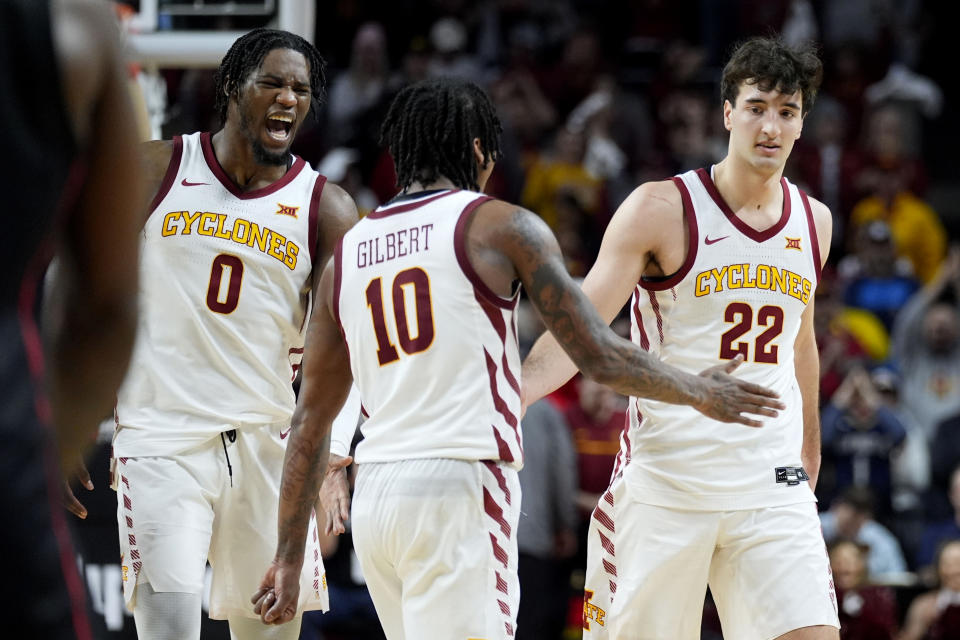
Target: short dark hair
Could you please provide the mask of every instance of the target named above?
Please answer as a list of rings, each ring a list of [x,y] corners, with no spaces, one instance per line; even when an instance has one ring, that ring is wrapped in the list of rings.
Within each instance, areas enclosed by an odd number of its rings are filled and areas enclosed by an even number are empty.
[[[478,138],[487,163],[501,157],[500,136],[502,128],[490,99],[482,89],[471,82],[452,78],[439,78],[423,81],[403,88],[393,100],[381,129],[380,144],[388,148],[393,158],[397,174],[397,186],[403,191],[415,181],[430,183],[443,175],[461,189],[479,190],[478,171],[473,150],[473,139]]]
[[[845,489],[840,495],[835,498],[836,504],[846,504],[853,508],[858,513],[872,516],[875,508],[875,498],[873,492],[867,487],[853,485]]]
[[[723,70],[721,82],[721,100],[734,104],[742,83],[756,84],[762,91],[776,90],[787,95],[800,91],[802,96],[801,112],[804,116],[813,105],[822,79],[822,64],[819,58],[816,45],[811,42],[795,47],[790,47],[777,37],[755,37],[738,44]]]
[[[239,98],[240,87],[249,74],[260,66],[268,53],[276,49],[290,49],[301,53],[309,64],[311,97],[310,115],[315,116],[326,95],[326,78],[325,73],[326,63],[314,45],[298,35],[286,31],[261,28],[257,28],[247,33],[236,40],[225,55],[215,75],[215,108],[220,117],[221,123],[225,123],[230,96]]]

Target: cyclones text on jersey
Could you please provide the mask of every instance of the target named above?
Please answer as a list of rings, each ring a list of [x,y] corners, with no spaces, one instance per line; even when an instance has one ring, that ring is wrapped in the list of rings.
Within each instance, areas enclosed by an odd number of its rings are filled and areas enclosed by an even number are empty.
[[[729,289],[753,288],[774,291],[778,290],[806,304],[809,300],[814,284],[808,279],[787,269],[776,267],[771,265],[742,263],[724,266],[700,272],[696,277],[695,297],[699,297]]]
[[[230,240],[236,243],[256,248],[260,251],[280,261],[292,271],[296,268],[300,247],[283,235],[268,228],[242,218],[236,218],[228,229],[227,225],[228,215],[223,213],[203,212],[173,211],[165,214],[161,231],[161,237],[196,234]]]

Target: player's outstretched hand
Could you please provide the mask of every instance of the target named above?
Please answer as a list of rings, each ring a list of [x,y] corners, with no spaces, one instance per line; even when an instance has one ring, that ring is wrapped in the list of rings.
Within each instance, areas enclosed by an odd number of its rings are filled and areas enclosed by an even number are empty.
[[[82,504],[76,496],[71,485],[71,479],[65,479],[63,487],[63,504],[69,511],[81,519],[85,519],[88,514],[86,507]],[[78,464],[73,473],[73,477],[74,483],[83,486],[87,491],[92,491],[94,487],[88,471],[81,456]]]
[[[712,367],[701,372],[700,376],[708,380],[706,400],[701,405],[694,407],[704,414],[719,421],[738,423],[753,427],[760,427],[764,424],[759,420],[744,416],[745,413],[769,417],[777,417],[778,411],[785,408],[784,404],[778,400],[778,394],[762,386],[740,380],[730,375],[744,360],[741,354],[727,363]]]
[[[254,613],[259,615],[264,624],[280,625],[290,621],[296,616],[299,597],[301,567],[284,564],[274,559],[261,582],[260,587],[251,598],[251,602],[254,606]]]
[[[341,457],[330,452],[326,473],[320,489],[318,500],[318,519],[322,515],[324,522],[324,531],[326,535],[338,535],[345,532],[345,522],[349,519],[351,498],[347,468],[352,462],[352,456]]]

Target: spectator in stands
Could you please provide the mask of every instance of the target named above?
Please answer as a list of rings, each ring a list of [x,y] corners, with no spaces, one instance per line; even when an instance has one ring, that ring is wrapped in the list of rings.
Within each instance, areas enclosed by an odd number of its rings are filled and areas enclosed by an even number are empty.
[[[890,531],[873,519],[874,509],[874,498],[869,489],[858,487],[850,487],[833,501],[829,510],[819,515],[825,540],[829,544],[841,538],[853,540],[868,547],[867,569],[869,579],[875,581],[894,577],[906,571],[907,567],[899,543]]]
[[[902,375],[901,397],[903,404],[915,417],[928,439],[932,440],[937,425],[947,417],[960,411],[960,247],[953,248],[937,276],[912,297],[896,318],[893,334],[893,356]],[[950,469],[946,469],[940,480],[944,489]]]
[[[577,501],[583,517],[584,532],[590,514],[597,504],[601,494],[607,489],[616,457],[620,449],[620,434],[623,430],[626,398],[607,387],[582,376],[577,376],[578,401],[568,406],[563,413],[576,447],[579,482],[579,495]]]
[[[816,292],[815,333],[820,356],[820,399],[822,404],[827,403],[855,364],[886,359],[889,348],[889,337],[881,322],[869,312],[845,307],[833,271],[825,270]]]
[[[342,188],[351,196],[356,204],[361,218],[377,207],[380,203],[373,191],[364,184],[359,165],[360,154],[358,150],[346,147],[338,147],[331,150],[325,155],[316,168],[317,171]]]
[[[841,639],[846,640],[894,640],[897,629],[897,610],[895,594],[889,587],[869,584],[867,577],[867,564],[868,550],[865,545],[848,539],[839,539],[830,544],[829,553],[837,599],[838,610],[841,626]]]
[[[332,82],[327,108],[329,120],[327,134],[332,137],[332,144],[357,144],[358,123],[368,111],[376,107],[384,97],[390,70],[387,55],[387,44],[385,31],[382,25],[376,22],[368,22],[358,29],[353,41],[349,68],[339,74]]]
[[[953,512],[949,518],[928,525],[923,532],[919,549],[916,558],[916,564],[919,570],[933,564],[937,549],[945,542],[952,539],[960,539],[960,464],[952,472],[949,494],[949,499]]]
[[[481,67],[477,58],[467,50],[468,34],[462,21],[452,16],[446,16],[436,21],[430,29],[429,40],[434,52],[428,65],[428,77],[455,77],[469,80],[483,84],[487,84],[481,76]]]
[[[895,367],[889,364],[874,367],[870,374],[874,386],[877,390],[883,403],[900,421],[906,429],[906,438],[891,457],[891,479],[892,489],[890,499],[893,515],[889,520],[889,526],[900,542],[906,557],[913,559],[916,554],[925,523],[925,498],[930,485],[930,456],[928,440],[909,411],[903,407],[900,398],[901,377]]]
[[[820,96],[817,102],[817,109],[808,116],[804,129],[811,133],[800,138],[794,151],[798,173],[797,182],[805,184],[813,195],[829,206],[834,215],[834,232],[832,238],[832,247],[842,247],[848,214],[857,199],[853,186],[854,180],[862,162],[860,151],[845,135],[848,130],[846,111],[839,102],[828,96]],[[831,250],[831,255],[840,253]]]
[[[902,138],[900,114],[894,108],[885,108],[873,114],[867,139],[874,147],[875,164],[861,173],[863,185],[868,189],[868,195],[855,205],[851,213],[851,224],[855,228],[874,220],[884,220],[888,222],[898,254],[911,260],[915,274],[924,282],[928,282],[934,277],[946,253],[947,237],[945,229],[936,212],[916,192],[917,186],[918,161],[913,161],[899,148],[900,142],[892,142]]]
[[[851,487],[872,488],[877,494],[885,497],[879,512],[886,514],[890,513],[891,473],[891,458],[906,439],[906,429],[896,414],[886,405],[865,367],[855,366],[848,374],[839,388],[824,407],[821,414],[822,443],[824,454],[830,457],[835,468],[837,493]]]
[[[588,171],[584,164],[586,139],[584,131],[563,126],[555,135],[551,149],[536,159],[529,168],[521,199],[522,205],[540,215],[553,230],[559,242],[569,269],[574,276],[581,276],[586,273],[588,256],[585,249],[585,231],[593,228],[592,220],[605,215],[606,209],[603,199],[603,181]]]
[[[892,328],[894,318],[897,313],[920,287],[920,283],[913,276],[912,265],[907,259],[897,256],[889,225],[883,220],[873,220],[855,230],[854,252],[844,257],[838,265],[838,274],[844,284],[844,297],[847,305],[871,312],[881,320],[888,331]]]
[[[575,456],[572,441],[562,414],[547,401],[540,401],[529,407],[522,421],[524,437],[524,467],[519,473],[522,499],[521,514],[517,530],[517,541],[519,553],[518,570],[521,594],[517,623],[517,640],[555,640],[563,633],[570,587],[571,558],[577,551],[577,515],[576,504],[577,478]]]
[[[598,32],[586,26],[581,26],[566,39],[559,62],[546,72],[543,77],[542,87],[550,102],[557,109],[561,119],[565,118],[580,102],[594,90],[597,79],[603,76],[608,70],[608,61],[604,58],[603,46]]]
[[[908,609],[903,631],[897,640],[952,640],[957,638],[960,627],[960,538],[945,543],[941,548],[937,561],[938,574],[940,585],[939,589],[926,593],[915,598]]]
[[[936,428],[931,446],[931,465],[934,482],[937,487],[951,489],[952,485],[951,481],[954,471],[960,463],[960,411],[940,423]]]

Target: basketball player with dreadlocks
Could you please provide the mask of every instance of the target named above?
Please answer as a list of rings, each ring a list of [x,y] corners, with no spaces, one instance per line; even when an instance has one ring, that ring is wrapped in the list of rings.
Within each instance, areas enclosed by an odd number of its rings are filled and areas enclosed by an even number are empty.
[[[114,455],[124,592],[141,640],[199,638],[202,594],[206,560],[213,566],[210,617],[229,620],[232,638],[298,638],[300,619],[271,630],[257,620],[246,601],[259,582],[261,568],[272,558],[282,462],[296,399],[292,384],[299,368],[311,291],[336,242],[358,217],[352,199],[288,150],[303,121],[319,107],[324,93],[324,62],[312,44],[288,32],[258,29],[239,38],[224,57],[216,76],[216,101],[224,127],[215,133],[197,133],[145,144],[152,199],[142,233],[140,324],[130,371],[118,395]],[[315,536],[310,537],[297,611],[327,608],[327,594]]]
[[[283,474],[277,554],[253,600],[265,622],[282,623],[294,615],[310,507],[322,478],[323,442],[354,378],[368,415],[356,456],[359,467],[353,506],[353,536],[362,569],[388,639],[506,638],[514,635],[518,599],[516,528],[521,500],[516,471],[522,466],[517,308],[520,281],[549,328],[586,374],[620,391],[693,406],[716,419],[754,425],[754,416],[774,416],[781,405],[770,392],[727,375],[739,362],[692,376],[662,364],[606,327],[566,271],[556,239],[536,214],[481,194],[500,154],[500,124],[486,94],[472,83],[444,78],[407,87],[397,95],[382,126],[382,139],[394,157],[401,194],[347,231],[323,273],[318,304],[308,329],[304,384]]]

